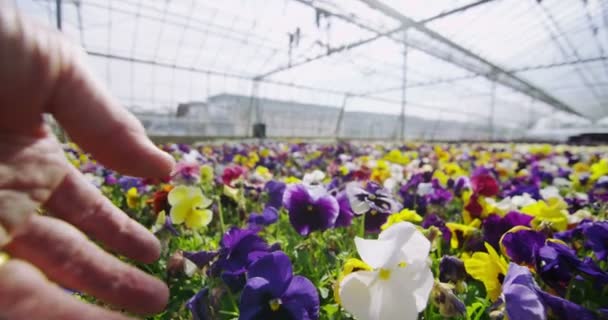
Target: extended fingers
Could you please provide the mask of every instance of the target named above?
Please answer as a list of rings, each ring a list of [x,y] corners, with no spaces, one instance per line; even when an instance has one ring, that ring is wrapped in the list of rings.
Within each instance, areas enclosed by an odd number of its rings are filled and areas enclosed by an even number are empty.
[[[158,239],[142,226],[130,218],[123,212],[113,205],[111,201],[104,197],[99,190],[90,183],[74,168],[69,168],[68,174],[45,205],[54,215],[72,224],[89,236],[102,243],[111,250],[137,260],[147,263],[155,261],[160,255],[160,245]]]
[[[58,32],[37,25],[22,16],[14,9],[0,1],[0,42],[2,46],[0,53],[0,126],[0,132],[18,133],[35,136],[40,131],[43,113],[52,113],[74,140],[97,159],[109,167],[130,175],[154,177],[162,177],[169,174],[174,164],[171,157],[154,146],[146,136],[144,129],[138,120],[116,101],[89,71],[84,62],[83,50],[72,44]]]
[[[6,246],[6,250],[14,257],[28,261],[42,270],[53,281],[65,287],[90,294],[109,304],[140,314],[150,314],[160,312],[165,306],[168,299],[168,289],[164,283],[134,267],[127,265],[104,251],[91,242],[81,233],[69,224],[54,218],[39,216],[33,216],[23,230]]]
[[[0,319],[7,320],[35,319],[58,320],[102,319],[107,320],[130,320],[126,316],[97,307],[77,300],[59,287],[47,281],[43,275],[35,268],[27,263],[17,260],[11,260],[0,267]]]

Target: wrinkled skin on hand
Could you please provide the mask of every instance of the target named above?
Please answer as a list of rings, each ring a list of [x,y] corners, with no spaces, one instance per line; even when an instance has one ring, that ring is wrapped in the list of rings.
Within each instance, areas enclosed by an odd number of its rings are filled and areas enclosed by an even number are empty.
[[[164,283],[120,261],[91,242],[89,237],[101,243],[109,250],[146,263],[153,262],[160,254],[160,245],[155,237],[117,208],[67,162],[60,145],[43,121],[43,113],[52,114],[75,142],[106,166],[126,174],[151,177],[167,176],[174,164],[170,156],[161,152],[147,139],[140,123],[113,100],[84,67],[82,52],[55,32],[33,24],[22,17],[4,1],[0,0],[0,227],[0,248],[11,255],[12,259],[0,266],[0,319],[129,319],[125,315],[87,304],[71,297],[61,286],[93,295],[112,306],[139,314],[157,313],[164,308],[168,298],[168,289]],[[36,215],[37,208],[46,208],[50,216]]]

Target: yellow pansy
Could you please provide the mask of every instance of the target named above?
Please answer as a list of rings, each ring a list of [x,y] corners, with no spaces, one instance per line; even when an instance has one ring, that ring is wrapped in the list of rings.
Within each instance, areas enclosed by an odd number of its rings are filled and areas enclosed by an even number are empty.
[[[347,166],[343,165],[341,165],[338,170],[339,172],[342,176],[346,176],[350,171]]]
[[[247,167],[252,168],[258,163],[260,159],[258,155],[255,151],[251,151],[253,152],[249,152],[246,163],[245,164]]]
[[[458,248],[460,244],[458,238],[457,233],[460,233],[462,236],[462,238],[466,238],[470,236],[479,230],[479,226],[481,225],[481,221],[479,219],[475,219],[469,224],[463,224],[451,222],[446,223],[446,225],[449,229],[452,235],[450,242],[451,248],[456,249]]]
[[[230,187],[231,186],[225,185],[224,186],[223,191],[223,195],[233,200],[238,203],[240,198],[240,193],[239,189]]]
[[[487,295],[490,300],[495,301],[499,296],[501,292],[501,284],[500,280],[506,276],[508,264],[505,258],[499,255],[493,247],[487,243],[484,243],[485,247],[488,252],[475,252],[471,257],[463,256],[464,263],[466,272],[474,278],[482,282],[486,289]]]
[[[204,165],[200,167],[200,174],[201,180],[202,182],[206,182],[208,183],[213,181],[214,176],[214,172],[213,167],[212,167],[209,165]]]
[[[410,162],[410,158],[405,154],[403,153],[398,149],[394,149],[389,152],[382,158],[387,161],[393,163],[404,165],[408,164]]]
[[[449,179],[449,176],[442,171],[440,170],[436,170],[433,174],[433,179],[437,179],[442,186],[445,187],[447,186],[447,183]]]
[[[126,196],[126,200],[128,208],[132,209],[137,207],[139,203],[139,194],[137,188],[133,187],[127,191]]]
[[[381,230],[384,230],[396,223],[407,221],[407,222],[418,223],[420,222],[424,219],[414,211],[407,209],[403,209],[400,213],[395,213],[389,216],[386,223],[381,226]]]
[[[440,166],[440,170],[436,170],[433,175],[433,178],[437,179],[443,187],[447,186],[447,183],[450,178],[454,179],[466,175],[466,172],[457,164],[452,162],[448,162]]]
[[[604,176],[608,175],[608,159],[601,159],[599,162],[595,163],[590,167],[591,175],[590,180],[593,182],[597,181],[597,180],[603,176]]]
[[[522,208],[520,212],[534,217],[532,222],[532,226],[538,229],[541,224],[548,224],[557,231],[566,231],[568,224],[568,217],[567,204],[562,200],[558,198],[551,198],[546,201],[540,200],[535,203],[529,205]]]
[[[450,156],[449,152],[444,150],[439,146],[435,146],[434,149],[436,155],[439,160],[439,161],[444,162],[449,160]]]
[[[262,149],[260,152],[260,156],[265,158],[269,156],[270,154],[270,150],[268,149]]]
[[[153,233],[155,233],[161,230],[164,226],[166,222],[166,212],[163,210],[158,213],[157,218],[154,225],[152,226],[151,231]]]
[[[202,148],[202,153],[205,155],[212,155],[214,152],[212,148],[208,146],[206,146]]]
[[[256,168],[255,173],[261,177],[265,180],[269,180],[272,179],[272,175],[269,170],[269,169],[263,166],[259,166],[257,167]]]
[[[531,154],[538,155],[542,155],[546,156],[550,154],[552,152],[552,148],[551,145],[547,144],[545,144],[541,145],[531,146],[529,150]]]
[[[298,178],[293,176],[290,176],[286,178],[285,177],[284,182],[287,184],[296,184],[301,182],[301,179]]]
[[[182,186],[178,186],[171,190],[168,195],[168,201],[171,206],[170,215],[173,223],[178,225],[184,223],[185,223],[188,228],[194,229],[198,229],[207,225],[212,221],[212,212],[207,209],[212,203],[212,201],[204,196],[202,192],[198,187]]]
[[[387,162],[383,160],[378,160],[375,168],[373,168],[370,179],[381,183],[383,182],[390,177],[390,173],[389,166]]]
[[[577,173],[582,173],[589,172],[590,168],[589,165],[583,162],[578,162],[572,166],[572,169]]]

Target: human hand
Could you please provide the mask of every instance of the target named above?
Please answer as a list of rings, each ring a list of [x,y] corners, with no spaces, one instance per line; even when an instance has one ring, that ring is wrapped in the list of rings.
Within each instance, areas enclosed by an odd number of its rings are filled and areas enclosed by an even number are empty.
[[[29,22],[0,0],[0,247],[11,255],[12,259],[0,266],[0,319],[129,319],[124,315],[79,301],[55,284],[92,295],[112,306],[139,314],[157,313],[163,309],[168,299],[168,289],[162,281],[120,261],[88,240],[87,236],[101,243],[110,250],[145,263],[153,262],[160,256],[160,244],[154,236],[118,209],[65,160],[62,148],[43,121],[43,113],[51,113],[68,133],[73,140],[106,166],[126,174],[151,177],[167,176],[174,165],[173,159],[156,148],[147,138],[143,128],[136,118],[119,106],[84,68],[82,51],[69,44],[60,34]],[[53,217],[34,214],[39,207],[45,207]]]

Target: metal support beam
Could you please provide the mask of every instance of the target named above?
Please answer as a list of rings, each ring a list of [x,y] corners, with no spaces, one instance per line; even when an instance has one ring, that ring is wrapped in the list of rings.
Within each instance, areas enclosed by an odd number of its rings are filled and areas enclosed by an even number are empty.
[[[56,25],[57,27],[61,32],[62,28],[62,0],[56,0]]]
[[[492,81],[491,84],[490,106],[489,123],[489,140],[492,141],[495,139],[495,133],[494,135],[495,125],[495,114],[496,92],[496,82]]]
[[[400,126],[399,137],[401,142],[405,141],[404,140],[405,134],[405,128],[406,120],[405,116],[407,96],[406,97],[407,89],[407,75],[408,67],[407,69],[408,51],[407,39],[408,37],[408,30],[407,28],[403,30],[403,57],[402,80],[401,112],[400,117]]]
[[[259,92],[259,81],[254,80],[252,84],[250,98],[249,103],[249,107],[247,121],[245,136],[248,136],[250,133],[253,137],[252,124],[259,122],[259,100],[258,96]],[[251,120],[255,114],[256,119],[253,121]]]
[[[342,128],[343,119],[348,99],[350,98],[350,94],[345,94],[343,100],[341,107],[336,124],[334,134],[335,138],[339,138],[341,128]]]
[[[377,0],[360,0],[372,8],[401,22],[403,27],[409,27],[416,30],[422,37],[414,37],[410,34],[408,41],[409,46],[441,60],[454,64],[464,69],[483,76],[500,84],[544,102],[559,110],[585,117],[574,108],[566,104],[523,79],[479,56],[430,29]],[[352,17],[338,14],[311,4],[303,0],[295,0],[305,3],[314,8],[324,9],[334,16],[377,34],[382,34],[381,31],[357,21]],[[402,43],[402,39],[388,36],[395,41]]]
[[[268,71],[255,77],[260,80],[275,74],[315,61],[328,57],[333,54],[352,49],[372,42],[381,38],[390,36],[399,32],[404,28],[400,27],[386,32],[377,32],[375,36],[344,45],[335,48],[331,48],[325,53],[287,64]],[[425,24],[448,16],[457,13],[462,12],[481,5],[496,0],[480,0],[439,14],[420,21],[417,23]],[[315,8],[312,4],[312,0],[294,0],[305,5]],[[343,19],[343,17],[332,12],[331,15]]]

